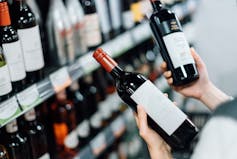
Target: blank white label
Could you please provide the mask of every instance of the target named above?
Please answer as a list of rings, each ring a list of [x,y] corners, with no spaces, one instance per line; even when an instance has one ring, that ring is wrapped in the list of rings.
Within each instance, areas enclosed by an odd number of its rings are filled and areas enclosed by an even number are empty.
[[[10,43],[7,43],[3,44],[4,53],[6,60],[8,64],[11,80],[12,81],[14,82],[17,81],[24,79],[26,76],[25,68],[24,63],[23,55],[21,45],[19,39],[18,41]]]
[[[169,34],[163,37],[165,44],[171,59],[175,68],[181,67],[181,66],[189,64],[193,64],[195,63],[190,51],[190,49],[187,41],[183,32],[177,32],[175,33]]]
[[[30,72],[38,70],[44,67],[44,63],[42,47],[41,42],[40,34],[39,30],[39,26],[38,25],[36,26],[31,28],[23,29],[18,29],[19,39],[20,37],[21,45],[23,50],[24,60],[27,73],[28,72]]]
[[[169,135],[172,135],[175,131],[185,120],[187,118],[185,114],[178,108],[157,88],[155,86],[152,82],[148,80],[139,87],[134,93],[131,97],[137,104],[142,105],[149,116]]]
[[[0,96],[6,95],[7,93],[11,92],[12,88],[11,82],[10,79],[10,75],[8,70],[8,66],[6,65],[1,67],[0,68]]]

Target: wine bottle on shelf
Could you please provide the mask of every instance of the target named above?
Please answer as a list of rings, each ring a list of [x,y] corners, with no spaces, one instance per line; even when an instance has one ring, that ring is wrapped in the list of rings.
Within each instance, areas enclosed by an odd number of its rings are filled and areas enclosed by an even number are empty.
[[[0,159],[9,159],[8,153],[6,149],[3,145],[0,145]]]
[[[189,145],[192,140],[198,132],[197,128],[178,107],[174,106],[173,102],[172,102],[166,97],[163,94],[159,89],[142,75],[140,74],[128,72],[123,71],[114,60],[110,57],[101,49],[97,49],[94,53],[93,56],[110,75],[112,75],[116,83],[117,91],[122,100],[126,103],[135,111],[137,111],[137,105],[140,104],[144,106],[144,108],[148,115],[148,122],[149,126],[153,129],[174,149],[180,149],[184,148]]]
[[[122,5],[121,1],[115,0],[108,0],[108,2],[110,13],[111,20],[113,31],[113,36],[115,36],[119,35],[122,31]]]
[[[31,110],[25,113],[24,116],[25,121],[24,124],[24,131],[27,136],[28,140],[29,140],[30,146],[31,151],[32,159],[36,159],[41,158],[46,159],[50,159],[50,157],[48,151],[48,147],[46,134],[44,126],[36,119],[36,113],[34,109],[31,109]]]
[[[9,11],[8,5],[6,1],[2,1],[1,3],[0,1],[0,24],[2,35],[2,46],[4,50],[4,53],[8,66],[11,79],[14,94],[15,93],[17,93],[23,89],[25,84],[26,84],[26,73],[24,63],[23,55],[22,51],[21,46],[17,32],[11,25],[11,21]]]
[[[9,158],[12,159],[31,159],[30,147],[28,139],[19,132],[17,122],[18,121],[14,120],[13,121],[6,125],[6,135],[5,144],[9,154]]]
[[[99,16],[100,24],[103,40],[103,42],[109,41],[112,37],[112,29],[109,13],[109,6],[107,0],[95,0],[96,8]]]
[[[12,86],[11,82],[10,75],[6,61],[3,53],[2,44],[1,39],[0,41],[0,75],[1,73],[0,80],[0,102],[2,102],[10,97],[12,90]],[[2,35],[0,32],[0,39],[2,36]]]
[[[80,85],[77,83],[79,82],[75,82],[70,86],[68,94],[70,100],[71,99],[76,107],[75,106],[76,111],[77,121],[78,125],[76,129],[79,140],[79,148],[83,148],[90,140],[90,134],[89,111],[90,108],[88,107],[87,102],[85,97],[80,91]]]
[[[154,11],[150,18],[150,24],[153,32],[154,38],[160,47],[162,56],[164,60],[167,64],[168,68],[172,72],[173,82],[174,85],[184,85],[192,82],[198,79],[199,75],[196,67],[195,62],[191,54],[189,46],[181,27],[180,23],[175,14],[162,6],[161,2],[158,0],[151,0]]]
[[[85,34],[86,34],[85,37],[89,50],[93,50],[102,43],[102,38],[100,30],[99,17],[96,8],[95,4],[95,0],[80,0],[83,8],[84,9],[85,17],[85,29],[86,27]]]
[[[87,47],[85,37],[85,17],[83,9],[79,1],[77,0],[67,0],[66,3],[67,11],[71,22],[73,26],[74,37],[74,41],[75,53],[77,57],[78,57],[86,53],[87,51]]]
[[[14,0],[12,6],[11,10],[12,14],[11,14],[13,22],[15,28],[17,28],[18,33],[22,48],[23,52],[24,61],[27,77],[27,83],[30,84],[34,83],[42,79],[43,73],[44,61],[42,47],[40,35],[39,26],[37,23],[35,16],[27,4],[25,0]]]
[[[78,145],[79,143],[76,131],[75,132],[77,124],[75,108],[72,101],[68,100],[67,96],[65,91],[62,91],[58,93],[57,92],[55,101],[51,104],[51,111],[53,126],[53,131],[55,140],[56,148],[56,152],[60,157],[71,156],[75,155],[77,151]]]
[[[131,0],[122,0],[122,25],[124,30],[128,30],[134,27],[135,24],[134,19],[133,13],[131,9],[131,4],[132,4]]]

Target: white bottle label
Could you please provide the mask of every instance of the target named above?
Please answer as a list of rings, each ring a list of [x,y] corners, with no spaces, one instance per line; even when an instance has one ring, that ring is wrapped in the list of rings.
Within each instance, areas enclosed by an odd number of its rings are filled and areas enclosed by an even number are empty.
[[[40,69],[44,67],[44,63],[42,47],[41,42],[40,34],[39,30],[39,26],[38,25],[36,26],[31,28],[23,29],[18,29],[19,39],[20,37],[21,44],[23,51],[25,66],[27,72],[35,71]]]
[[[21,45],[19,39],[18,41],[10,43],[7,43],[3,44],[4,53],[9,69],[11,80],[12,81],[14,82],[17,81],[24,79],[26,76],[25,68],[24,63],[23,55]]]
[[[8,72],[8,67],[9,66],[5,65],[1,67],[0,68],[0,96],[6,95],[7,94],[11,92],[12,88],[10,77],[9,70]]]
[[[123,27],[126,29],[130,29],[135,25],[134,20],[133,13],[130,11],[125,11],[125,13],[124,11],[122,15],[123,19],[122,17],[123,21]]]
[[[178,108],[166,97],[164,95],[159,89],[155,87],[155,85],[149,80],[144,83],[135,91],[131,97],[137,104],[142,105],[149,116],[169,135],[172,135],[175,131],[186,119],[187,118],[185,114]]]
[[[50,159],[50,157],[49,153],[46,153],[39,158],[37,159]]]
[[[122,21],[121,14],[121,2],[117,0],[110,0],[109,5],[110,5],[109,9],[110,7],[110,12],[112,19],[111,17],[112,21],[112,25],[113,29],[119,29],[119,28],[122,24],[121,19]]]
[[[194,64],[195,63],[190,51],[190,49],[187,41],[183,32],[178,32],[170,34],[169,34],[163,37],[163,39],[164,41],[169,54],[175,68],[181,67],[184,65],[190,64]]]
[[[103,33],[109,33],[111,29],[111,27],[109,19],[108,7],[107,1],[105,0],[95,0],[97,10],[99,15],[100,21],[101,29]]]
[[[88,47],[92,47],[98,45],[102,42],[102,38],[100,33],[99,20],[98,14],[94,13],[95,14],[86,15],[85,18],[86,37],[87,45]]]

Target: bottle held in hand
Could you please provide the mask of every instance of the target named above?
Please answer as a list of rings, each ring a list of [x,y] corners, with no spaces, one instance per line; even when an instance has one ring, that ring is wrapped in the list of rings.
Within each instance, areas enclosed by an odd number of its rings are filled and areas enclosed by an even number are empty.
[[[151,0],[152,5],[154,10],[152,15],[150,17],[150,24],[153,34],[155,40],[159,46],[161,51],[161,55],[166,62],[170,71],[171,69],[173,80],[173,85],[184,85],[192,82],[198,79],[199,75],[193,58],[190,51],[189,45],[186,39],[179,21],[174,13],[167,9],[163,7],[159,0]]]
[[[192,140],[198,132],[197,128],[178,107],[174,106],[174,105],[168,98],[164,96],[162,92],[153,85],[151,81],[147,80],[143,75],[136,73],[127,72],[121,69],[115,61],[110,57],[101,49],[97,49],[94,53],[93,56],[101,65],[114,79],[116,81],[116,85],[117,91],[122,100],[126,103],[136,112],[138,104],[143,105],[148,115],[148,122],[149,126],[153,129],[174,149],[182,149],[189,145]]]

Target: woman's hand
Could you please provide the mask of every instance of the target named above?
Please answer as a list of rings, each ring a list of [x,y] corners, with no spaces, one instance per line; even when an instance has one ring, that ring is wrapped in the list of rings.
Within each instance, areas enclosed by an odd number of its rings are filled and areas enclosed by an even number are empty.
[[[164,74],[163,74],[167,80],[168,84],[172,86],[174,89],[175,90],[180,93],[187,97],[192,97],[198,99],[200,99],[203,93],[203,91],[208,89],[209,86],[210,88],[211,83],[209,79],[208,74],[205,63],[204,63],[200,57],[195,51],[192,47],[191,49],[191,53],[195,61],[199,74],[199,79],[192,83],[188,85],[182,86],[173,86],[173,80],[171,71],[168,71],[167,69],[167,65],[164,61],[161,66],[161,67],[164,72]]]
[[[135,117],[137,125],[139,129],[140,136],[144,139],[147,144],[151,159],[170,159],[172,158],[171,154],[171,150],[169,146],[155,131],[150,128],[149,127],[147,121],[147,115],[145,111],[142,106],[138,106],[137,109],[137,114],[135,114]],[[158,113],[157,115],[159,115]]]
[[[216,87],[209,79],[207,69],[205,64],[201,58],[192,47],[191,49],[191,53],[195,61],[199,74],[199,79],[195,81],[194,82],[184,86],[173,86],[173,80],[171,71],[167,71],[167,65],[164,61],[161,66],[161,67],[164,72],[164,74],[163,74],[167,80],[168,84],[176,91],[187,97],[192,97],[201,101],[211,109],[215,109],[218,105],[230,99],[230,97]]]

